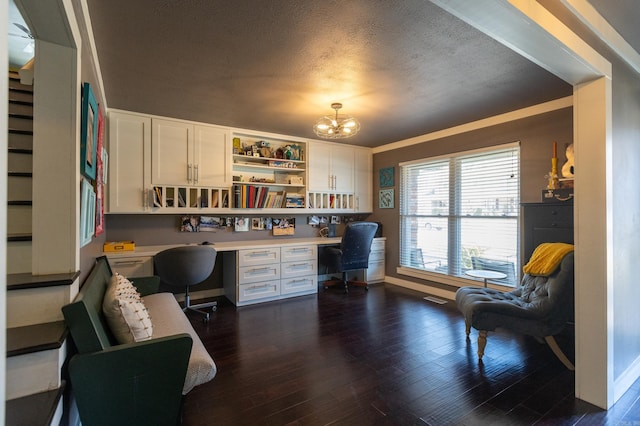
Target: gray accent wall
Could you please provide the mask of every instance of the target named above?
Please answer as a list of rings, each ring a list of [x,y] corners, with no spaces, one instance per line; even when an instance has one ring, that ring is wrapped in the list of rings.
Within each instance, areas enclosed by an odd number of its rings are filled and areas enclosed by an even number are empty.
[[[559,169],[566,160],[563,147],[573,141],[573,108],[565,108],[559,110],[477,130],[418,144],[408,147],[378,153],[373,156],[374,188],[374,211],[370,219],[382,223],[386,239],[386,275],[400,279],[409,279],[414,282],[448,290],[455,291],[450,286],[400,275],[395,272],[399,262],[399,187],[400,183],[399,164],[408,161],[487,147],[519,141],[521,148],[520,158],[521,180],[520,194],[521,202],[541,202],[541,192],[547,185],[546,174],[550,171],[554,140],[558,143],[558,158]],[[378,170],[387,167],[394,167],[395,175],[395,207],[391,209],[378,209],[378,193],[379,189]]]

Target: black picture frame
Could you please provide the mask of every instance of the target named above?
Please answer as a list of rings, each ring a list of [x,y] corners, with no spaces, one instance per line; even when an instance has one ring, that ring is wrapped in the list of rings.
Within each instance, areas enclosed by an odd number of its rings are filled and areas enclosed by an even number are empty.
[[[99,115],[97,103],[90,84],[85,82],[82,88],[81,132],[80,170],[82,175],[91,180],[95,180],[97,167],[97,154],[98,120]]]

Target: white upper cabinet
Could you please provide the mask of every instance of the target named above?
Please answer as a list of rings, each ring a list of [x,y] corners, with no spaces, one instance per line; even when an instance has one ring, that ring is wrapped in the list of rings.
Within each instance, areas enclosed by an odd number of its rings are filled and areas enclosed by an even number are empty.
[[[194,150],[194,164],[197,166],[195,170],[195,184],[202,186],[217,186],[226,187],[231,184],[231,149],[230,132],[228,129],[212,126],[195,125],[194,128],[195,137]]]
[[[354,160],[355,169],[354,175],[355,179],[355,212],[373,212],[373,204],[372,159],[372,151],[369,149],[361,148],[355,148],[355,162]]]
[[[229,186],[230,168],[230,136],[228,130],[214,126],[196,125],[186,121],[154,119],[152,121],[152,146],[151,150],[152,184],[157,185],[225,186]]]
[[[108,211],[112,213],[137,213],[147,211],[148,205],[147,188],[150,182],[151,172],[150,152],[151,148],[151,119],[146,116],[128,113],[110,112],[108,117],[109,163],[108,170],[109,174],[108,185],[109,194],[108,201]]]
[[[309,184],[308,186],[310,191],[331,191],[349,193],[353,193],[354,189],[354,152],[356,150],[352,146],[313,142],[310,145],[308,161],[309,175]]]

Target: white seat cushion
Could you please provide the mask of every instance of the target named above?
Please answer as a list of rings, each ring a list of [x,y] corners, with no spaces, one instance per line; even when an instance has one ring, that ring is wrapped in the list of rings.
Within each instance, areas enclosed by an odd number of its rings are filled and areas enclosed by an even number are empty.
[[[196,386],[208,382],[216,375],[217,369],[215,363],[197,335],[188,319],[180,307],[173,294],[169,293],[158,293],[142,297],[153,320],[154,328],[154,338],[164,337],[181,333],[186,333],[190,334],[193,340],[193,345],[183,389],[183,395],[187,393]]]

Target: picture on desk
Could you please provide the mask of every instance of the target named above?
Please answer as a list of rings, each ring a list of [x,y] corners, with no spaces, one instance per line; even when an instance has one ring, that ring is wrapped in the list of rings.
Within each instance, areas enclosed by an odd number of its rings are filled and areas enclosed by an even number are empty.
[[[181,221],[180,232],[200,232],[200,216],[187,215],[181,217]]]
[[[237,232],[248,232],[249,228],[249,218],[243,217],[236,217],[235,220],[235,224],[234,231]]]
[[[272,218],[273,236],[291,235],[295,235],[295,218]]]
[[[225,226],[224,222],[224,218],[207,216],[200,216],[200,232],[214,232],[219,229]]]

